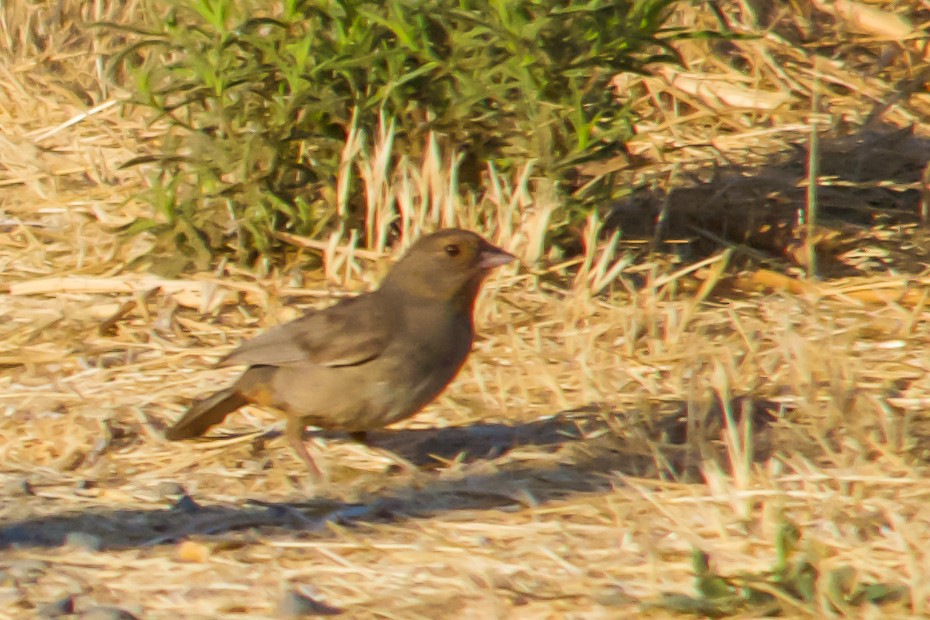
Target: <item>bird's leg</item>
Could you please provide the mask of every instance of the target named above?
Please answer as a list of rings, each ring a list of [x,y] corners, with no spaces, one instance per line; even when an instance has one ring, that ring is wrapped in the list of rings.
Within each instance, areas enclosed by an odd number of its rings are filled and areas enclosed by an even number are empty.
[[[323,471],[316,463],[308,451],[303,441],[303,437],[305,426],[299,417],[288,416],[286,424],[285,433],[287,441],[301,461],[306,465],[312,477],[318,482],[325,480],[325,475]]]
[[[364,445],[374,452],[382,455],[409,474],[415,475],[420,473],[420,469],[413,463],[390,449],[380,447],[372,444],[369,440],[367,432],[363,431],[348,432],[349,437],[353,440]]]

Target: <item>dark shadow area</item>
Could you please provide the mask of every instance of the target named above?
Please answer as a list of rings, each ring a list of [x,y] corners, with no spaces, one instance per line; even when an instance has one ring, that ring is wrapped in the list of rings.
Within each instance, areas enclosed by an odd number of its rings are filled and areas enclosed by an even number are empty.
[[[180,488],[163,509],[141,510],[115,509],[108,505],[79,512],[23,519],[0,525],[0,549],[15,547],[54,547],[68,544],[99,550],[145,547],[167,543],[193,535],[216,536],[237,532],[247,539],[252,528],[271,528],[329,536],[326,523],[335,521],[348,526],[369,522],[395,522],[454,511],[506,509],[551,501],[576,494],[604,491],[617,483],[612,471],[631,476],[700,481],[699,461],[717,455],[724,468],[727,461],[720,438],[727,421],[722,407],[712,404],[703,412],[688,412],[686,403],[670,402],[633,418],[593,406],[518,425],[482,424],[461,428],[383,431],[372,436],[374,446],[395,450],[402,457],[425,466],[414,479],[390,483],[355,504],[319,497],[297,502],[272,502],[244,499],[241,506],[209,505],[209,497],[190,497]],[[738,398],[729,405],[730,417],[739,426],[752,419],[756,461],[770,457],[773,431],[783,425],[773,424],[781,416],[775,403]],[[438,459],[466,465],[460,477],[446,478],[431,470],[439,465]],[[19,499],[28,502],[26,488]]]
[[[650,241],[646,248],[672,251],[690,262],[719,251],[723,244],[736,248],[745,261],[781,268],[806,265],[804,207],[807,203],[807,178],[810,155],[807,137],[796,134],[788,149],[776,154],[761,154],[762,164],[735,162],[678,174],[673,190],[665,191],[650,187],[639,189],[613,208],[607,224],[620,229],[627,240]],[[820,134],[818,152],[817,227],[813,237],[820,275],[825,278],[876,273],[891,269],[908,273],[922,272],[930,262],[930,235],[918,224],[928,219],[920,214],[928,208],[927,166],[930,161],[930,139],[915,135],[912,129],[877,123],[850,135]],[[707,147],[711,156],[720,154],[711,143],[691,146],[692,150]],[[851,249],[864,250],[852,257],[842,256]]]

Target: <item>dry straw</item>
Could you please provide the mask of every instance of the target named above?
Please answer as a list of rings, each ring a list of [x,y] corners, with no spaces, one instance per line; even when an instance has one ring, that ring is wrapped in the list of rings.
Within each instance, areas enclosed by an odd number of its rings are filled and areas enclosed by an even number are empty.
[[[925,482],[930,391],[925,275],[913,267],[922,260],[920,228],[858,229],[854,246],[836,255],[849,268],[847,280],[804,280],[804,265],[707,225],[701,229],[728,245],[682,265],[674,255],[631,260],[644,240],[614,233],[597,214],[585,222],[579,257],[550,255],[542,240],[554,209],[552,188],[534,179],[531,166],[507,177],[490,170],[484,195],[463,197],[455,189],[455,158],[433,143],[422,160],[392,163],[390,120],[377,136],[349,135],[343,168],[366,183],[370,230],[339,232],[321,242],[282,234],[281,240],[324,257],[322,273],[300,273],[284,263],[261,275],[230,266],[166,282],[128,265],[145,251],[145,238],[122,242],[111,232],[143,211],[132,198],[145,179],[118,164],[145,151],[160,132],[117,104],[123,95],[104,83],[95,55],[114,49],[106,34],[87,37],[83,22],[127,20],[138,9],[132,2],[6,3],[0,13],[0,127],[0,287],[0,475],[1,617],[29,617],[37,607],[73,595],[77,608],[112,603],[153,618],[266,618],[295,603],[288,591],[359,618],[600,618],[634,616],[665,592],[693,593],[691,551],[703,548],[719,572],[762,574],[776,562],[775,538],[788,517],[823,568],[851,567],[860,582],[903,584],[908,594],[884,608],[836,606],[823,583],[815,598],[784,603],[790,616],[920,617],[928,613],[930,493]],[[213,369],[210,362],[259,329],[376,282],[388,254],[400,252],[423,229],[447,225],[476,227],[522,257],[523,269],[506,269],[491,281],[476,313],[480,339],[462,376],[422,415],[376,436],[377,443],[423,465],[420,473],[393,472],[383,456],[336,436],[315,436],[334,476],[331,488],[308,495],[301,469],[276,437],[274,414],[251,408],[232,418],[213,441],[169,445],[159,433],[189,399],[231,379],[230,371]],[[729,26],[762,35],[716,47],[703,40],[682,47],[687,69],[618,79],[622,95],[642,116],[628,181],[663,188],[670,178],[696,178],[734,162],[765,167],[810,133],[814,87],[837,129],[927,121],[929,100],[924,90],[900,91],[924,60],[919,33],[925,7],[903,20],[902,3],[813,3],[811,14],[794,13],[784,3],[719,2],[716,16],[704,4],[681,8],[681,23]],[[916,161],[925,134],[897,136],[901,164]],[[752,183],[733,182],[726,200],[753,204]],[[882,71],[865,71],[856,61],[863,48],[883,55]],[[779,266],[731,277],[749,255]],[[821,33],[809,46],[795,41],[797,32]],[[402,236],[388,249],[388,227],[397,225]],[[845,196],[821,192],[821,209]],[[675,615],[653,608],[651,618]]]

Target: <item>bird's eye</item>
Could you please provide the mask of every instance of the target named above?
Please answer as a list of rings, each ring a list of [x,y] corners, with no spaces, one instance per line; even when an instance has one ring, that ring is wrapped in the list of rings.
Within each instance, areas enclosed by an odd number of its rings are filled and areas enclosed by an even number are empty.
[[[457,245],[453,244],[449,244],[444,247],[444,251],[448,256],[453,257],[458,256],[461,252],[461,248]]]

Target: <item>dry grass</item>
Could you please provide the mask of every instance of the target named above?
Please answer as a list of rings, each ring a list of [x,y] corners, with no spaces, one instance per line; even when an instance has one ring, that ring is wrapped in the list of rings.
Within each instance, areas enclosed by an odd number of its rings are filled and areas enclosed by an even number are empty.
[[[0,228],[0,318],[0,481],[5,499],[0,506],[0,617],[29,617],[37,607],[73,594],[78,608],[114,603],[153,618],[269,617],[292,588],[358,618],[585,618],[674,615],[645,607],[665,592],[692,592],[691,550],[704,549],[722,573],[761,573],[775,564],[775,534],[787,518],[800,526],[805,549],[821,558],[821,568],[853,567],[861,581],[905,584],[909,595],[882,608],[831,608],[824,586],[814,600],[788,607],[790,616],[921,617],[930,613],[930,489],[927,484],[930,345],[921,228],[851,210],[837,234],[854,240],[821,269],[850,279],[816,283],[794,277],[807,268],[794,226],[770,243],[754,243],[776,204],[792,212],[805,209],[803,184],[809,154],[789,150],[819,123],[834,123],[822,141],[820,208],[885,206],[919,212],[928,150],[926,129],[890,135],[887,129],[928,120],[928,95],[917,79],[925,66],[921,39],[889,34],[899,21],[789,12],[779,3],[722,3],[734,28],[764,32],[763,37],[708,49],[705,42],[684,47],[690,72],[741,90],[709,93],[670,73],[622,84],[645,117],[629,178],[654,184],[649,222],[698,200],[705,222],[663,220],[669,234],[684,231],[695,247],[715,233],[729,245],[631,264],[624,253],[636,240],[611,241],[596,218],[589,221],[583,257],[565,264],[539,247],[551,204],[544,188],[526,179],[496,179],[483,198],[463,198],[449,191],[450,170],[440,155],[386,170],[375,147],[347,148],[347,160],[367,180],[374,218],[371,248],[356,248],[349,233],[303,251],[324,253],[325,273],[298,273],[291,262],[251,274],[229,266],[180,281],[162,282],[141,272],[145,239],[120,245],[111,231],[142,209],[130,199],[145,179],[117,167],[159,133],[109,101],[118,99],[87,50],[113,49],[104,35],[90,41],[75,24],[94,18],[124,19],[134,4],[63,2],[57,15],[29,2],[6,3],[0,27],[4,77],[0,97]],[[377,435],[377,442],[422,465],[420,473],[394,472],[384,457],[335,435],[314,436],[332,472],[332,487],[308,494],[302,468],[273,433],[273,415],[252,408],[232,418],[213,442],[168,444],[159,431],[192,398],[232,377],[209,364],[242,338],[344,291],[359,290],[378,279],[387,218],[400,214],[403,246],[424,226],[457,223],[479,228],[522,256],[526,268],[505,270],[491,282],[477,310],[480,339],[465,371],[441,398],[415,419]],[[891,1],[841,7],[904,13],[919,33],[929,13]],[[759,266],[773,263],[788,286],[753,273],[736,280],[734,264]],[[909,294],[867,305],[858,292],[909,287]],[[754,218],[730,236],[709,220],[743,221]],[[675,263],[711,256],[694,272]],[[712,15],[682,12],[683,23],[699,23]],[[748,293],[756,285],[789,292]],[[849,182],[849,168],[870,173]],[[725,98],[750,94],[740,107]]]

